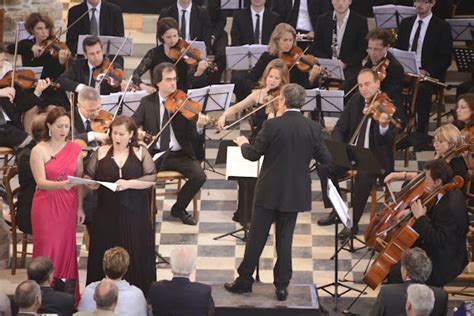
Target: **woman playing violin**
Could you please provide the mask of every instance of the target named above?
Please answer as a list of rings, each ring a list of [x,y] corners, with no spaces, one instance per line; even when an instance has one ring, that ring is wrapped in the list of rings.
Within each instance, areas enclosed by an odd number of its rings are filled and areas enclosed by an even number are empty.
[[[435,130],[433,138],[433,144],[435,151],[434,159],[442,159],[446,161],[453,171],[453,175],[460,175],[465,181],[467,177],[467,166],[461,154],[459,155],[445,159],[447,153],[460,146],[462,142],[461,134],[457,127],[452,124],[445,124]],[[390,183],[394,181],[409,181],[416,177],[419,174],[416,172],[393,172],[386,176],[384,182],[386,183]]]
[[[275,28],[271,35],[267,52],[264,52],[260,57],[248,76],[244,79],[242,83],[236,83],[239,85],[236,92],[244,96],[248,95],[255,85],[256,82],[261,78],[267,64],[272,60],[283,57],[287,53],[291,51],[296,45],[296,31],[291,25],[284,23],[280,23]],[[290,82],[299,84],[307,89],[312,86],[320,72],[320,66],[314,65],[309,72],[302,72],[295,66],[290,71]]]
[[[178,24],[174,18],[162,18],[157,23],[157,41],[162,43],[149,50],[133,73],[133,83],[149,93],[156,92],[155,88],[144,83],[141,79],[142,75],[146,72],[151,71],[159,64],[163,62],[169,62],[174,64],[177,60],[173,60],[170,55],[170,50],[177,44],[180,39],[179,28]],[[203,60],[198,63],[196,70],[190,70],[182,57],[176,64],[178,79],[178,89],[185,91],[192,86],[205,86],[207,83],[207,79],[206,70],[208,66],[207,61]]]

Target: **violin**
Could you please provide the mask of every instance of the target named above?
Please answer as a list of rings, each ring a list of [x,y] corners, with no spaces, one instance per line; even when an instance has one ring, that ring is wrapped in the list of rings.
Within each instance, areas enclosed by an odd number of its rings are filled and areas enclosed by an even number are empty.
[[[115,64],[111,64],[110,59],[104,58],[103,62],[93,70],[92,78],[96,81],[103,81],[103,80],[107,81],[110,86],[117,88],[125,78],[124,70],[118,68]]]
[[[19,86],[24,89],[30,89],[34,87],[38,80],[35,76],[34,72],[30,69],[24,69],[20,70],[16,70],[15,77],[15,83]],[[7,72],[0,81],[0,88],[11,86],[12,82],[13,70]],[[50,85],[56,89],[60,88],[59,84],[52,81]]]
[[[49,53],[52,57],[57,59],[59,56],[59,51],[62,50],[69,50],[68,46],[58,38],[54,35],[52,35],[47,39],[40,43],[40,45],[43,49],[43,51],[42,56],[45,52],[49,52]]]
[[[271,89],[268,91],[266,99],[269,98],[269,100],[264,100],[266,101],[270,101],[267,107],[266,106],[266,111],[267,115],[270,112],[274,114],[275,116],[279,109],[279,101],[280,91],[280,87],[276,87],[276,88]]]
[[[381,241],[383,249],[379,254],[370,267],[363,279],[366,284],[374,290],[388,275],[392,266],[396,264],[401,258],[403,251],[410,248],[416,241],[419,235],[412,227],[415,223],[416,219],[412,215],[410,211],[403,217],[399,219],[400,223],[393,227],[392,231],[390,233],[391,238]],[[459,176],[454,176],[452,182],[439,187],[427,194],[422,199],[422,206],[429,206],[436,202],[439,193],[443,194],[448,191],[461,188],[465,181]]]
[[[203,58],[202,53],[199,49],[195,48],[191,48],[191,45],[187,41],[183,39],[179,39],[175,45],[169,49],[169,56],[172,60],[176,61],[176,63],[183,59],[186,64],[191,65],[195,65],[203,60],[207,61],[207,59]],[[209,71],[217,71],[217,66],[212,62],[208,61],[209,65]]]
[[[474,143],[474,125],[468,126],[461,130],[461,134],[463,143],[472,144]],[[470,170],[474,170],[474,146],[471,146],[464,157],[467,165]]]
[[[371,68],[376,73],[379,80],[381,82],[386,78],[387,72],[387,68],[390,64],[390,60],[386,57],[383,57],[379,63]],[[344,96],[345,97],[349,96],[358,86],[357,82]]]
[[[319,65],[315,56],[308,54],[303,54],[306,50],[304,51],[300,48],[298,46],[294,46],[290,51],[282,53],[281,59],[283,60],[290,70],[295,66],[302,72],[310,72],[314,65]]]
[[[386,93],[380,92],[375,95],[372,100],[369,106],[369,113],[375,121],[379,122],[382,114],[384,113],[388,115],[391,122],[393,124],[398,128],[400,128],[400,124],[397,120],[392,117],[396,111],[396,107]]]
[[[96,118],[91,121],[91,127],[92,131],[102,133],[106,133],[108,130],[114,118],[113,114],[110,113],[104,110],[100,110]]]
[[[186,93],[181,90],[177,89],[176,91],[169,95],[164,103],[166,110],[171,113],[178,111],[188,120],[192,120],[201,112],[202,108],[201,104],[199,102],[189,99]]]

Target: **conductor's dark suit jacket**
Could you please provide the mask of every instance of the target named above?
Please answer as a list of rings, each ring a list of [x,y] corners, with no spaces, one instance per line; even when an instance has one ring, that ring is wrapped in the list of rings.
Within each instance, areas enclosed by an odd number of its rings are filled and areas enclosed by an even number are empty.
[[[241,148],[243,156],[252,161],[256,161],[264,154],[264,161],[257,182],[254,196],[255,206],[283,212],[299,212],[311,210],[311,182],[309,165],[312,158],[323,164],[329,164],[331,160],[330,154],[323,141],[320,124],[307,118],[298,111],[287,111],[280,117],[265,121],[257,137],[254,145],[244,144]]]
[[[177,140],[181,147],[183,152],[193,159],[202,160],[204,156],[204,146],[203,148],[204,134],[200,135],[197,133],[195,120],[188,120],[182,115],[178,113],[171,122],[172,127]],[[148,95],[141,99],[140,105],[132,117],[138,126],[142,125],[144,130],[156,136],[160,129],[160,119],[159,92],[157,89],[156,93]]]

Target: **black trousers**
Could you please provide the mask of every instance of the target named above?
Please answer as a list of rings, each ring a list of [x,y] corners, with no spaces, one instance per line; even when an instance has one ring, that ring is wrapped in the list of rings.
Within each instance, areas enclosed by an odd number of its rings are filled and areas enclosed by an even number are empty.
[[[5,125],[0,126],[0,146],[9,147],[16,149],[18,149],[18,146],[22,144],[28,136],[28,135],[24,130],[17,127],[8,121]]]
[[[434,86],[430,83],[426,82],[422,82],[419,86],[416,100],[417,104],[416,106],[417,118],[417,131],[425,134],[428,130],[429,124],[429,118],[431,110],[432,101],[432,97],[435,92]]]
[[[252,216],[253,202],[254,192],[256,184],[257,178],[240,178],[238,181],[238,204],[237,211],[239,222],[242,226],[246,226],[251,220]]]
[[[277,289],[285,289],[288,285],[292,276],[292,240],[298,213],[296,212],[281,212],[277,210],[266,209],[255,205],[249,236],[246,246],[243,260],[238,269],[239,276],[238,281],[248,285],[252,284],[254,280],[252,276],[256,267],[267,240],[272,223],[275,222],[277,260],[273,270],[274,278],[274,284]]]
[[[226,63],[226,56],[225,49],[228,44],[228,37],[227,32],[223,32],[215,41],[212,47],[212,51],[214,55],[214,62],[218,68],[218,71],[212,72],[209,75],[210,79],[210,83],[216,84],[221,82],[222,74],[225,69]]]
[[[168,153],[159,166],[157,166],[157,170],[163,170],[176,171],[181,173],[188,179],[178,194],[176,203],[173,205],[172,210],[177,211],[185,210],[195,195],[200,189],[206,180],[206,176],[202,167],[200,161],[192,158],[182,151],[172,151]]]

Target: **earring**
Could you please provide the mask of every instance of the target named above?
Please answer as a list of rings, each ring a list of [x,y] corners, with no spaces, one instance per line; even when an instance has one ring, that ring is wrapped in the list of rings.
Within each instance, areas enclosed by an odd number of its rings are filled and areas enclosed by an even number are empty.
[[[130,145],[132,141],[131,137],[128,142]]]
[[[49,137],[53,136],[52,135],[50,128],[48,131]]]

